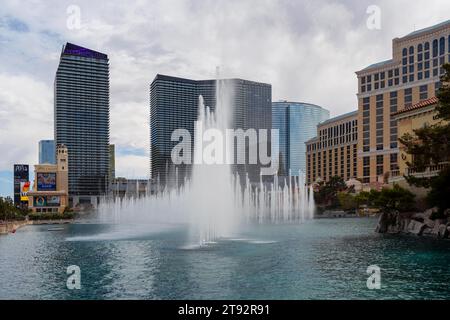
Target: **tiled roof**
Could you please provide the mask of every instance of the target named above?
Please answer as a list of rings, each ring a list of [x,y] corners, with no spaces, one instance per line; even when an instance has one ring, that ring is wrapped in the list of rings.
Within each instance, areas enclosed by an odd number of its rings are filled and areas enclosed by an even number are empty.
[[[360,71],[362,71],[371,70],[369,69],[377,68],[388,65],[392,64],[395,61],[392,59],[388,59],[390,60],[387,60],[372,64],[365,68]]]
[[[415,36],[435,30],[445,26],[450,25],[450,20],[448,20],[438,24],[412,32],[406,35],[404,38],[412,36]]]
[[[357,110],[350,112],[337,116],[334,117],[319,123],[318,126],[322,126],[322,125],[334,122],[350,117],[357,116],[358,112]]]
[[[438,103],[438,99],[437,97],[433,97],[428,99],[427,99],[413,105],[391,114],[393,116],[408,112],[414,110],[415,110]]]

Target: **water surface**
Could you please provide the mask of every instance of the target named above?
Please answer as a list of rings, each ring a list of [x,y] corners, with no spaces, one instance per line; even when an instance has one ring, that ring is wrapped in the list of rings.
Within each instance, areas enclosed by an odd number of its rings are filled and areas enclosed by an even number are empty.
[[[47,231],[51,226],[27,226],[20,229],[14,234],[0,237],[0,299],[431,299],[450,299],[450,242],[406,236],[379,235],[373,232],[376,224],[376,219],[321,219],[298,225],[254,226],[201,249],[186,242],[189,232],[181,225],[125,225],[79,224],[65,225],[63,231]],[[78,265],[81,269],[81,290],[67,290],[66,285],[68,265]],[[381,290],[369,290],[366,285],[367,275],[366,270],[369,265],[378,265],[381,269]]]

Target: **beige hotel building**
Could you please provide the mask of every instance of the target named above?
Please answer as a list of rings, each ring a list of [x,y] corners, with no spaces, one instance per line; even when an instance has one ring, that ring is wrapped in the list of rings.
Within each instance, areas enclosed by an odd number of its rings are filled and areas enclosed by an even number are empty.
[[[399,135],[397,121],[392,115],[403,109],[408,108],[425,100],[435,97],[436,90],[440,87],[440,77],[443,72],[442,64],[450,61],[450,20],[434,26],[413,32],[401,38],[393,38],[393,59],[377,63],[357,72],[358,84],[358,134],[357,177],[361,179],[363,183],[374,183],[386,177],[399,176],[399,150],[398,139]]]
[[[327,181],[334,176],[340,176],[346,181],[357,177],[357,168],[358,114],[358,110],[329,119],[321,123],[317,127],[317,136],[311,139],[306,142],[306,180],[308,185],[320,180]]]

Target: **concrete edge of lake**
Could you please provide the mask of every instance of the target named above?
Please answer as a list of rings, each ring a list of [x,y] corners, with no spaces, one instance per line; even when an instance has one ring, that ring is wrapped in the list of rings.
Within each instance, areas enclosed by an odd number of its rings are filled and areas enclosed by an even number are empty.
[[[4,223],[0,223],[0,235],[3,234],[8,234],[15,231],[20,228],[27,225],[52,225],[69,224],[74,222],[74,219],[56,219],[52,220],[34,220],[12,221],[8,221]]]

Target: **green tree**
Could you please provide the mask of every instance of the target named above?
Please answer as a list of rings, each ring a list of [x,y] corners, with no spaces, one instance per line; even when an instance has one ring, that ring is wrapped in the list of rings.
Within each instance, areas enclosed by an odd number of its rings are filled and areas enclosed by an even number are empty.
[[[384,188],[379,192],[374,193],[371,195],[373,204],[377,207],[386,212],[392,211],[396,210],[402,212],[410,210],[414,208],[414,201],[415,195],[408,190],[401,188],[398,184],[394,184],[392,188]]]
[[[344,210],[348,211],[349,210],[353,210],[357,208],[358,206],[356,199],[355,198],[357,197],[347,192],[339,192],[337,195],[340,207]]]
[[[413,161],[406,164],[409,168],[419,172],[423,171],[431,164],[435,164],[450,161],[450,63],[443,66],[445,72],[441,79],[442,85],[437,94],[439,102],[436,109],[439,122],[433,125],[427,125],[422,128],[414,130],[414,134],[404,134],[399,140],[404,146],[407,153],[412,155]],[[438,176],[425,178],[419,178],[409,175],[404,178],[412,185],[428,188],[431,188],[427,198],[429,205],[438,207],[441,213],[446,209],[450,207],[450,199],[449,195],[450,185],[450,167],[441,171]]]
[[[335,207],[339,206],[339,201],[337,196],[338,192],[341,192],[347,190],[347,187],[343,179],[339,176],[335,176],[330,178],[329,182],[322,182],[319,186],[319,190],[315,194],[315,201],[319,204],[325,205],[326,206]]]

